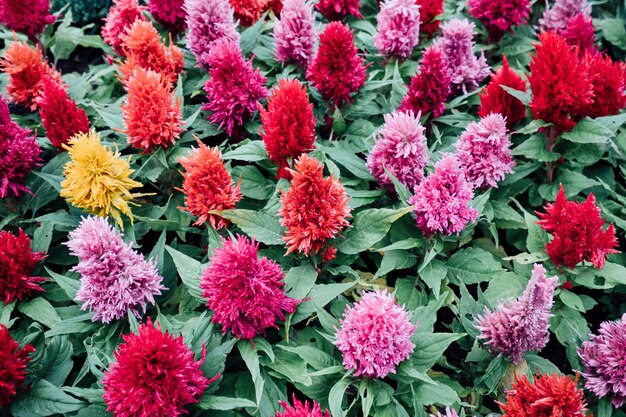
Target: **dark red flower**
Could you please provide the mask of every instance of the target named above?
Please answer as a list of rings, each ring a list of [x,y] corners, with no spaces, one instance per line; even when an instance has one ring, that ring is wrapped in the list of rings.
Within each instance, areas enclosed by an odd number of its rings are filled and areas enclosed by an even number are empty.
[[[526,83],[514,70],[510,68],[506,54],[503,57],[503,66],[496,71],[488,85],[484,88],[480,94],[480,107],[477,114],[481,117],[485,117],[492,113],[498,113],[504,116],[506,120],[507,127],[510,128],[518,122],[522,120],[526,117],[526,106],[518,99],[514,97],[502,88],[501,85],[525,92],[526,90]]]
[[[609,56],[601,54],[588,54],[582,59],[586,60],[594,94],[593,102],[585,108],[585,115],[593,118],[618,114],[622,108],[626,107],[626,95],[624,94],[626,89],[626,63],[618,61],[614,62]]]
[[[603,232],[604,220],[601,216],[600,208],[596,206],[594,194],[590,193],[585,202],[581,203],[567,201],[562,185],[554,203],[546,204],[545,213],[536,212],[540,219],[538,223],[542,228],[553,235],[552,241],[546,245],[546,251],[555,265],[560,266],[565,265],[569,268],[573,268],[582,261],[588,261],[601,270],[604,265],[608,254],[620,253],[615,249],[618,244],[613,223]]]
[[[430,38],[438,31],[440,24],[439,16],[443,14],[444,10],[444,0],[416,0],[416,4],[420,5],[420,32]]]
[[[149,11],[158,23],[168,30],[174,32],[181,32],[185,30],[186,26],[185,18],[186,16],[184,6],[184,0],[150,0],[149,5]]]
[[[559,34],[564,37],[568,44],[578,47],[579,52],[581,55],[587,52],[594,55],[597,53],[597,49],[595,45],[595,32],[592,17],[584,13],[580,13],[569,20],[567,26],[563,29],[558,31]]]
[[[22,386],[26,377],[26,368],[31,359],[27,356],[36,350],[29,344],[21,348],[17,342],[12,338],[6,326],[0,323],[0,407],[6,407],[10,405],[16,393]]]
[[[324,17],[330,21],[337,21],[341,20],[348,15],[352,15],[361,18],[360,8],[361,4],[361,0],[319,0],[315,7]]]
[[[10,303],[17,299],[20,301],[29,297],[34,293],[39,291],[43,291],[39,284],[44,278],[32,275],[34,269],[37,264],[46,257],[44,252],[31,252],[31,243],[29,237],[20,229],[17,236],[12,234],[7,231],[0,231],[0,297],[4,302],[5,305]]]
[[[56,16],[50,14],[50,5],[49,0],[0,0],[0,22],[12,31],[17,31],[25,34],[31,39],[43,32],[47,26],[56,20]]]
[[[315,401],[307,402],[309,401],[302,402],[298,401],[294,393],[292,397],[293,406],[289,405],[289,403],[285,401],[280,401],[280,405],[284,408],[284,412],[277,412],[276,417],[331,417],[329,411],[327,410],[322,411],[320,404]]]
[[[525,22],[529,15],[530,11],[530,0],[468,0],[468,5],[473,16],[482,22],[488,31],[490,41],[495,42],[499,41],[506,31],[511,30],[512,26],[517,26]]]

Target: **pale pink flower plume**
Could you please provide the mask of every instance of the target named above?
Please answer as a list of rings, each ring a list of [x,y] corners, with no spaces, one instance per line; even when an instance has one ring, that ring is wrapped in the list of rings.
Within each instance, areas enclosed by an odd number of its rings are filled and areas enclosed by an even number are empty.
[[[292,62],[302,68],[306,68],[314,54],[315,43],[318,36],[315,26],[315,17],[312,3],[308,0],[284,0],[282,10],[280,14],[280,19],[276,18],[274,29],[274,36],[276,44],[275,55],[276,59],[282,63]]]
[[[456,411],[450,408],[451,407],[446,407],[444,414],[438,411],[436,415],[435,414],[431,414],[430,417],[459,417]]]
[[[558,31],[566,28],[572,18],[582,13],[587,16],[591,14],[591,6],[587,5],[587,0],[556,0],[551,8],[547,8],[547,0],[546,1],[546,8],[542,17],[539,21],[540,27],[542,31]]]
[[[419,5],[413,0],[385,0],[380,7],[380,11],[377,16],[377,32],[374,37],[375,44],[381,55],[389,57],[395,57],[401,59],[405,59],[409,57],[413,49],[417,44],[419,40],[420,18]]]

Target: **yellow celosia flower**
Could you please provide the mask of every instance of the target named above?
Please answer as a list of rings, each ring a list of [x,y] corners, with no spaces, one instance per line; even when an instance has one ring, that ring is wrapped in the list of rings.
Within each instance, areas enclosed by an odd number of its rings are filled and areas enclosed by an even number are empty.
[[[100,216],[110,215],[122,228],[122,221],[120,213],[127,215],[132,222],[133,218],[129,204],[138,205],[131,202],[132,198],[147,195],[129,192],[132,188],[141,187],[142,184],[129,178],[133,171],[129,165],[129,161],[120,157],[119,153],[100,144],[100,135],[91,130],[89,133],[80,133],[71,138],[68,145],[63,145],[68,151],[71,160],[65,165],[64,172],[65,179],[61,184],[62,189],[60,195],[73,205]]]

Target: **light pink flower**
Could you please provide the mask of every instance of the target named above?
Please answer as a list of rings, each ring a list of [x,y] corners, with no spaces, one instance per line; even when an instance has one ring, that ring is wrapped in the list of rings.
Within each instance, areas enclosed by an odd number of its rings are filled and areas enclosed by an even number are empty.
[[[386,0],[381,4],[377,19],[377,32],[374,37],[375,45],[381,54],[388,57],[394,57],[402,59],[408,58],[419,40],[420,16],[419,7],[414,0]]]
[[[556,0],[554,4],[551,8],[546,7],[543,15],[539,22],[542,31],[558,31],[565,28],[569,23],[570,20],[581,13],[588,16],[591,12],[591,6],[587,5],[587,0]]]
[[[438,411],[436,415],[435,414],[431,414],[430,417],[459,417],[456,411],[450,408],[451,407],[446,407],[445,412],[444,414],[440,414],[442,413]]]
[[[280,19],[276,19],[274,29],[274,36],[276,44],[275,55],[276,59],[282,63],[293,62],[302,68],[306,68],[309,62],[313,58],[315,43],[318,35],[315,26],[315,17],[312,4],[307,0],[284,0],[282,10],[280,14]]]

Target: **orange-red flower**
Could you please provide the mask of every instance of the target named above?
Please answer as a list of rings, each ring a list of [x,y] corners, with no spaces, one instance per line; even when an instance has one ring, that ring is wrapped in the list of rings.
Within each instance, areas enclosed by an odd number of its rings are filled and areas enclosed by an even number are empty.
[[[235,14],[235,18],[239,20],[240,24],[244,26],[250,26],[257,22],[270,5],[270,0],[230,0],[230,3],[234,10]]]
[[[505,117],[507,127],[510,128],[518,122],[526,117],[526,106],[519,100],[500,87],[505,86],[521,91],[526,91],[526,85],[523,79],[514,70],[510,68],[505,54],[503,57],[503,66],[496,71],[488,85],[484,88],[480,94],[480,107],[477,114],[481,117],[485,117],[492,113],[498,113]]]
[[[113,5],[110,9],[105,19],[105,23],[101,32],[103,40],[114,49],[117,54],[123,56],[124,52],[122,45],[122,40],[121,36],[127,31],[136,20],[146,20],[146,17],[141,13],[148,8],[139,4],[138,0],[114,0]]]

